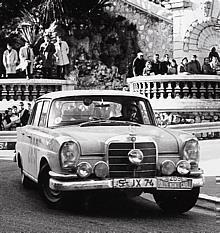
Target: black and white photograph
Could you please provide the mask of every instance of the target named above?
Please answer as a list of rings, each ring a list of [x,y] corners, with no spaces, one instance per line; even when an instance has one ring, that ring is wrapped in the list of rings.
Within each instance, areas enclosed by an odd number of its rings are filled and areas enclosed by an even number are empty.
[[[220,233],[220,0],[8,0],[0,0],[0,233]]]

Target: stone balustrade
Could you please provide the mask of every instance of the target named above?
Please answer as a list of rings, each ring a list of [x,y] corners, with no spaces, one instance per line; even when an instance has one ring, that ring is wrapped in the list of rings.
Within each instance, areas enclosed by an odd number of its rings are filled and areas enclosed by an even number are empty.
[[[24,79],[1,79],[0,84],[0,100],[13,100],[17,101],[21,100],[22,101],[31,101],[44,94],[55,91],[66,90],[72,90],[75,88],[75,84],[72,81],[68,80],[46,79],[28,79],[30,80]]]
[[[127,79],[129,87],[132,92],[137,92],[144,95],[149,99],[150,99],[154,109],[159,110],[175,111],[180,110],[188,111],[199,110],[211,111],[216,110],[220,108],[220,76],[216,75],[155,75],[151,76],[140,76]]]

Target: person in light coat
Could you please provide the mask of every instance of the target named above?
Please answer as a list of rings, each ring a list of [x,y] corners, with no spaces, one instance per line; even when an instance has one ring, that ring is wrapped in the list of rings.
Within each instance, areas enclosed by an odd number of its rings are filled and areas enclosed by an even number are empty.
[[[34,56],[33,50],[30,46],[30,43],[27,41],[26,41],[24,46],[20,48],[19,54],[20,62],[19,67],[18,65],[17,69],[19,68],[23,71],[25,71],[26,77],[27,79],[31,78],[32,74],[33,74]]]
[[[68,72],[69,59],[68,57],[69,51],[69,47],[65,40],[64,42],[61,37],[62,36],[57,36],[57,40],[55,44],[55,49],[56,51],[54,55],[55,55],[57,68],[57,78],[65,79],[64,78],[65,76]]]
[[[18,60],[18,55],[16,50],[12,48],[12,46],[9,42],[7,45],[7,50],[4,51],[3,56],[3,63],[6,70],[6,77],[10,77],[14,76],[15,73],[16,75],[16,67]]]

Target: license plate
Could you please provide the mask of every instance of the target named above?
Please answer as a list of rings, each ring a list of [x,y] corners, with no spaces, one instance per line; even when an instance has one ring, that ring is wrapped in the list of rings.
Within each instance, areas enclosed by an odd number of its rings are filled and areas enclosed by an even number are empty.
[[[180,190],[184,189],[187,190],[192,189],[192,179],[190,179],[183,177],[158,177],[157,180],[157,189],[164,190],[173,190],[177,189]]]
[[[116,188],[149,188],[156,187],[156,179],[148,178],[124,178],[122,179],[114,179],[113,182],[113,187]]]

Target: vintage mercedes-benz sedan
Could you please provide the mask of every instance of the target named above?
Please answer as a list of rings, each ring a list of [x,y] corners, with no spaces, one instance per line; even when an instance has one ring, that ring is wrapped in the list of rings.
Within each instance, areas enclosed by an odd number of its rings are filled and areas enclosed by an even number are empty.
[[[53,207],[57,207],[64,201],[66,193],[72,194],[80,191],[84,193],[94,189],[96,193],[101,190],[126,193],[130,195],[137,196],[143,192],[152,193],[156,202],[164,211],[180,213],[190,210],[195,204],[199,195],[200,187],[204,185],[203,172],[199,167],[199,147],[198,140],[192,135],[185,133],[158,127],[156,123],[150,103],[144,96],[124,91],[96,90],[75,90],[71,91],[63,91],[46,94],[37,99],[33,108],[28,125],[17,129],[16,159],[21,172],[22,185],[27,186],[31,180],[38,183],[40,192],[47,203]]]

